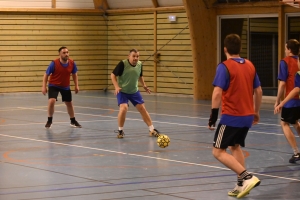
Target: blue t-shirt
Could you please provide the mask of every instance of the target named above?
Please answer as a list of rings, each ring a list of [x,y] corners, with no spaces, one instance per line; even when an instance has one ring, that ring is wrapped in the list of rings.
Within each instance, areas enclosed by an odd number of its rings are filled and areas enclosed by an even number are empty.
[[[278,80],[286,82],[288,77],[288,68],[287,63],[283,60],[281,60],[279,65],[279,69]],[[290,100],[286,103],[285,104],[283,107],[287,108],[296,107],[300,106],[300,100],[298,99],[292,99]],[[292,56],[293,58],[298,59],[298,56]]]
[[[49,77],[55,70],[55,64],[53,60],[49,65],[46,71],[46,73]],[[48,86],[51,86],[66,90],[69,90],[70,88],[70,86],[66,87],[62,87],[56,86],[52,84],[49,83]],[[72,72],[70,73],[74,74],[77,73],[78,70],[75,62],[74,61],[74,66]],[[64,67],[68,67],[69,63],[64,64],[62,63],[60,64]]]
[[[295,87],[296,87],[300,88],[300,71],[298,71],[295,76]]]
[[[226,114],[223,114],[220,120],[220,124],[226,125],[234,127],[246,127],[250,128],[254,119],[254,115],[244,116],[234,116]],[[230,83],[230,79],[228,71],[226,67],[223,63],[220,63],[217,67],[217,69],[215,77],[213,82],[213,86],[216,86],[222,88],[225,92],[228,88]],[[254,89],[260,86],[260,81],[258,76],[256,73],[253,83],[253,87]],[[245,63],[245,59],[243,58],[231,58],[234,60],[239,63]]]

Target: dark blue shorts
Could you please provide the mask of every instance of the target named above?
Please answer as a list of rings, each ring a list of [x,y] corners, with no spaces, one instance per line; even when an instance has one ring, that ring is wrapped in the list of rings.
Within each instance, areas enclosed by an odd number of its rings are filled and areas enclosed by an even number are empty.
[[[117,94],[118,106],[121,104],[125,104],[124,103],[128,104],[128,99],[135,107],[138,104],[143,104],[144,102],[144,101],[139,91],[135,92],[137,93],[132,94],[128,94],[120,92]]]

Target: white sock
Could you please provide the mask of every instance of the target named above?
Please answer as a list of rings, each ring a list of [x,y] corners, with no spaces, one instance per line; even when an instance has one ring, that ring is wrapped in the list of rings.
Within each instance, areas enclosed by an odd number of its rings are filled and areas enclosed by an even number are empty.
[[[296,155],[300,152],[299,151],[297,147],[293,149],[294,155]]]
[[[123,127],[119,127],[118,131],[119,130],[123,130]]]
[[[154,126],[153,125],[149,126],[150,133],[151,132],[154,130]]]

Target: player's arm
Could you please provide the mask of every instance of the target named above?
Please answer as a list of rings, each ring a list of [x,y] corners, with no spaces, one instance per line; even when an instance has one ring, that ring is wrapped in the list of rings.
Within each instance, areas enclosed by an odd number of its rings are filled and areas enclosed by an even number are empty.
[[[215,124],[218,118],[219,108],[221,103],[222,97],[222,95],[223,89],[217,86],[215,86],[213,91],[212,98],[211,114],[209,120],[208,127],[210,130],[214,130]]]
[[[74,80],[75,90],[76,95],[79,91],[78,78],[78,77],[77,73],[73,73],[75,74],[72,74],[73,82]]]
[[[117,95],[120,91],[122,88],[119,87],[117,80],[117,76],[121,76],[123,73],[124,69],[124,65],[123,61],[120,61],[111,74],[111,79],[112,83],[114,86],[115,90],[114,94]]]
[[[282,108],[288,101],[292,99],[298,94],[299,94],[300,90],[300,88],[299,87],[295,87],[285,98],[280,104],[276,106],[274,110],[274,114],[275,114],[279,113]]]
[[[151,90],[147,87],[145,83],[144,78],[145,77],[141,76],[139,78],[139,82],[140,82],[147,93],[150,94],[151,92]]]
[[[279,69],[278,79],[279,81],[277,95],[276,100],[274,106],[274,108],[279,104],[283,95],[285,90],[286,82],[288,75],[288,70],[287,65],[285,61],[281,60],[280,62]]]
[[[47,86],[48,78],[50,75],[51,74],[54,72],[55,65],[53,61],[49,64],[49,65],[43,77],[42,89],[42,93],[45,95],[47,92]]]
[[[45,73],[43,77],[42,89],[42,93],[45,95],[47,92],[47,84],[49,75],[48,77],[47,73]]]
[[[259,121],[260,117],[259,112],[262,100],[262,89],[260,85],[259,87],[255,88],[254,91],[254,118],[253,124],[257,124]]]
[[[223,90],[225,90],[228,88],[229,84],[229,74],[227,69],[225,65],[223,64],[219,64],[217,68],[216,74],[213,82],[214,88],[212,96],[212,100],[211,113],[209,120],[208,127],[210,130],[213,130],[216,122],[218,118],[219,108],[221,104]]]
[[[72,77],[75,87],[75,93],[77,94],[79,91],[78,76],[77,72],[78,70],[76,63],[74,61],[74,66],[72,72]]]
[[[275,105],[274,104],[275,108],[280,102],[285,90],[286,82],[284,81],[279,81],[278,89]]]

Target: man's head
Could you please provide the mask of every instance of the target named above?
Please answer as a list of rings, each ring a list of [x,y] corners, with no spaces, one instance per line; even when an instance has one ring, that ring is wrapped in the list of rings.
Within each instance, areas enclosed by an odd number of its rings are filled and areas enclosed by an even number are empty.
[[[285,55],[288,56],[298,55],[299,53],[299,49],[300,45],[298,41],[295,39],[291,39],[287,41],[285,45]]]
[[[239,54],[241,50],[241,41],[240,37],[236,34],[229,34],[229,36],[228,34],[224,40],[224,50],[225,54],[228,53],[230,55],[239,55]]]
[[[69,58],[69,52],[67,48],[68,47],[63,47],[65,46],[61,47],[60,47],[58,51],[59,52],[60,60],[63,62],[67,62]]]
[[[135,66],[139,60],[139,53],[137,49],[131,49],[129,52],[129,54],[128,59],[131,65]]]

